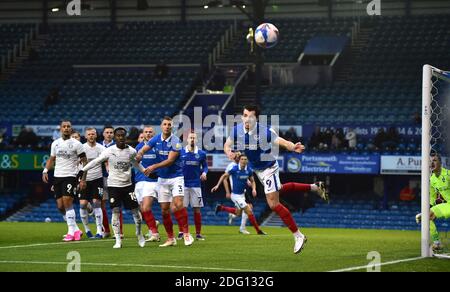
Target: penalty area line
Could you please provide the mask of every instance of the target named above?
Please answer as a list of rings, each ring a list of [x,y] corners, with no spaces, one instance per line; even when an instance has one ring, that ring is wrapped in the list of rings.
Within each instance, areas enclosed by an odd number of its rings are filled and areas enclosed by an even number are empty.
[[[238,272],[269,272],[271,271],[251,270],[244,269],[224,268],[205,267],[185,266],[163,265],[138,264],[126,264],[104,263],[85,263],[81,262],[80,265],[83,266],[95,266],[118,267],[135,267],[140,268],[144,267],[153,268],[159,268],[180,269],[203,270],[223,271]],[[0,259],[0,264],[19,264],[50,265],[68,265],[70,262],[56,262],[34,261],[1,261]]]
[[[426,259],[423,257],[414,257],[416,258],[403,259],[401,260],[391,261],[383,263],[375,264],[371,265],[359,266],[346,268],[337,270],[329,271],[330,272],[346,272],[364,269],[378,267],[384,266],[397,264],[401,263],[414,261],[422,259]]]

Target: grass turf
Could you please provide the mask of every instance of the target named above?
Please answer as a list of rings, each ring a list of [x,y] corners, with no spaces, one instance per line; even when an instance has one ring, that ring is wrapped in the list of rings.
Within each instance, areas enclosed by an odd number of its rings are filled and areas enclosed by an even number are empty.
[[[48,223],[12,223],[0,222],[0,271],[66,271],[68,262],[67,256],[70,251],[77,251],[81,258],[81,271],[138,271],[161,272],[217,272],[266,271],[289,272],[312,271],[329,271],[367,265],[370,261],[366,258],[369,251],[376,251],[380,253],[382,263],[418,257],[420,252],[420,233],[407,231],[362,230],[340,229],[302,229],[308,237],[308,243],[302,253],[297,255],[293,254],[293,237],[286,228],[263,228],[269,234],[265,236],[257,235],[249,228],[253,235],[240,235],[236,227],[203,226],[203,233],[206,237],[206,241],[196,241],[192,246],[186,247],[181,240],[176,247],[159,248],[157,243],[148,243],[145,248],[138,247],[134,231],[134,225],[125,225],[125,239],[121,250],[112,250],[114,240],[92,240],[84,239],[78,243],[63,243],[61,239],[66,230],[66,224]],[[421,259],[413,261],[382,266],[380,271],[450,271],[450,261],[439,259]]]

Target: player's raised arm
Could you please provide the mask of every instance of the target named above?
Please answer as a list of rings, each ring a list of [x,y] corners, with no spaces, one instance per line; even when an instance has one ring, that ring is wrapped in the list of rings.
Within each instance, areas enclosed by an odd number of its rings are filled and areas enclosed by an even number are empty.
[[[303,145],[299,142],[294,144],[295,143],[285,140],[285,139],[278,136],[274,141],[274,145],[275,144],[291,152],[301,153],[305,150],[305,146]]]
[[[134,168],[138,169],[141,173],[145,173],[145,169],[146,170],[141,163],[139,163],[135,158],[134,160],[133,158],[132,163],[134,167]]]
[[[226,171],[220,178],[216,185],[217,186],[214,186],[211,190],[211,192],[214,192],[218,190],[220,186],[223,182],[224,180],[228,179],[229,175]]]
[[[109,158],[109,153],[111,153],[107,150],[106,150],[102,152],[99,157],[93,160],[85,165],[82,170],[81,169],[78,175],[78,178],[84,177],[85,172],[93,168],[97,165],[102,163],[108,160]]]
[[[152,149],[152,147],[147,144],[146,144],[137,152],[136,157],[136,161],[140,162],[142,159],[145,153]]]
[[[234,160],[236,155],[237,154],[232,151],[233,143],[233,141],[231,137],[228,137],[224,145],[224,152],[230,160]]]

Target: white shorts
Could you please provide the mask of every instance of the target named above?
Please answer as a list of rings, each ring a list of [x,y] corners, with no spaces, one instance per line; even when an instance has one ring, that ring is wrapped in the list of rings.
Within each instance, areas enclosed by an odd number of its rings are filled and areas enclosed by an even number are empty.
[[[194,208],[200,208],[204,207],[202,196],[202,192],[200,187],[193,188],[187,187],[185,187],[184,204],[186,208],[190,206]]]
[[[103,177],[103,186],[104,184],[103,193],[102,200],[105,201],[109,201],[109,197],[107,181],[108,179],[107,177]]]
[[[180,196],[184,196],[184,177],[178,177],[169,179],[158,178],[158,184],[159,188],[158,193],[158,202],[161,203],[168,203],[172,202],[172,198],[175,197]]]
[[[246,201],[245,200],[245,195],[243,194],[239,195],[235,194],[231,194],[231,199],[234,203],[237,208],[240,209],[244,209],[247,205]]]
[[[273,166],[264,170],[256,170],[254,171],[257,176],[259,180],[263,185],[265,194],[267,194],[280,191],[281,189],[281,182],[279,176],[279,167],[277,161]]]
[[[153,182],[141,181],[136,184],[135,189],[135,193],[137,200],[139,204],[143,202],[144,197],[152,197],[156,199],[158,198],[158,184],[157,182]]]

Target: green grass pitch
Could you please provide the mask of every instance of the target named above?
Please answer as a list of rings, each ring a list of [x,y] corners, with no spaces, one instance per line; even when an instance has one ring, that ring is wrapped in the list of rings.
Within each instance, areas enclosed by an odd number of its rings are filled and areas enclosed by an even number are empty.
[[[255,235],[254,230],[249,229],[253,235],[238,235],[238,227],[204,226],[203,231],[207,241],[196,241],[192,246],[186,247],[181,240],[176,247],[159,248],[157,243],[147,243],[145,248],[138,247],[134,232],[134,225],[125,225],[125,239],[121,250],[112,250],[113,240],[92,240],[84,239],[78,243],[63,243],[61,239],[66,230],[66,224],[48,223],[12,223],[0,222],[0,271],[66,271],[68,262],[67,256],[70,251],[79,252],[81,260],[81,271],[129,271],[168,272],[221,272],[270,271],[284,272],[317,271],[332,271],[367,265],[371,261],[367,259],[368,252],[377,251],[381,256],[381,262],[384,263],[408,259],[414,259],[407,262],[400,262],[381,266],[381,271],[450,271],[450,260],[436,259],[416,259],[420,252],[420,233],[407,231],[358,230],[342,229],[302,229],[308,237],[308,244],[301,254],[293,254],[293,237],[286,228],[263,228],[269,234],[265,236]],[[365,271],[368,269],[358,269],[357,271]]]

